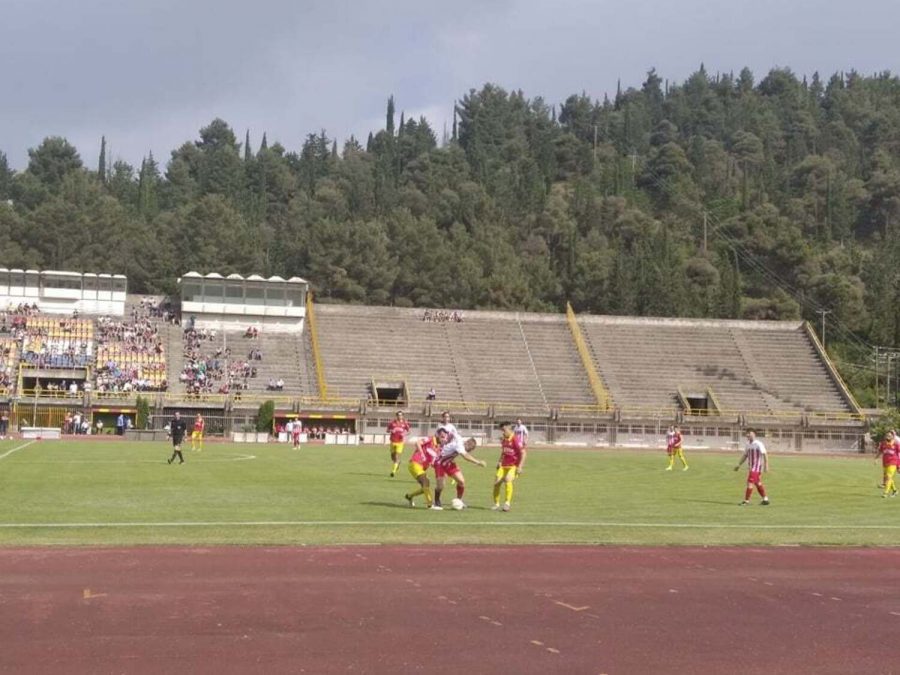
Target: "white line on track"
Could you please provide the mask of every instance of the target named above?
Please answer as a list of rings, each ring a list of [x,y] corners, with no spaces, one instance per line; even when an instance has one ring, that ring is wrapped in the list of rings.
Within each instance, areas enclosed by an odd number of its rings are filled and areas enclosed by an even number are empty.
[[[443,519],[423,522],[402,521],[334,520],[325,521],[311,520],[234,521],[198,521],[108,522],[34,523],[0,523],[0,529],[56,528],[60,529],[113,528],[166,528],[189,527],[194,528],[217,527],[252,527],[383,526],[427,526],[446,527],[451,526],[474,527],[543,527],[650,528],[673,529],[745,529],[748,525],[708,523],[702,524],[605,522],[573,521],[536,521],[532,522],[499,520],[495,521],[448,521]],[[900,524],[858,524],[836,525],[798,524],[753,524],[753,530],[837,530],[858,529],[899,530]]]
[[[164,459],[157,459],[153,460],[145,459],[115,459],[111,460],[97,459],[60,459],[58,460],[47,460],[31,461],[30,464],[135,464],[139,463],[160,464],[165,464]],[[241,454],[223,457],[198,457],[190,455],[191,463],[195,462],[202,463],[219,463],[248,461],[256,459],[257,455]]]
[[[0,455],[0,460],[1,460],[11,455],[16,452],[25,448],[31,445],[37,441],[37,439],[34,439],[12,449]]]

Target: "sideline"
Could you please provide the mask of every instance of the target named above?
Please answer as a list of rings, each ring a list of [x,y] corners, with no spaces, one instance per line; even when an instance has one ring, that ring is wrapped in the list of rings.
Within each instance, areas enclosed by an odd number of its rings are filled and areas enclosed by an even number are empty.
[[[2,454],[0,454],[0,460],[5,458],[22,449],[26,448],[39,440],[37,439],[33,439]]]
[[[445,527],[452,526],[475,527],[572,527],[627,528],[692,529],[745,529],[749,527],[755,530],[847,530],[854,529],[877,530],[900,530],[900,524],[856,524],[836,525],[814,524],[789,524],[685,523],[662,523],[590,521],[512,521],[499,519],[495,521],[428,521],[424,522],[402,521],[369,521],[363,520],[333,521],[205,521],[115,522],[35,523],[0,523],[0,529],[21,529],[36,528],[55,529],[124,528],[168,528],[249,527],[386,526],[432,526]]]

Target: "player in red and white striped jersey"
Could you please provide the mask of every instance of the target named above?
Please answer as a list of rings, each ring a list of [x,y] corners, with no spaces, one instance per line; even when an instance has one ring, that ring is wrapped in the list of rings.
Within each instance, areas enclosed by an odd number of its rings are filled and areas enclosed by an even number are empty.
[[[754,485],[762,498],[761,505],[769,505],[769,500],[765,488],[761,480],[761,474],[768,471],[768,456],[764,443],[756,437],[756,431],[749,429],[746,436],[748,444],[739,462],[733,470],[738,471],[743,463],[747,461],[749,470],[744,499],[740,505],[749,504]]]

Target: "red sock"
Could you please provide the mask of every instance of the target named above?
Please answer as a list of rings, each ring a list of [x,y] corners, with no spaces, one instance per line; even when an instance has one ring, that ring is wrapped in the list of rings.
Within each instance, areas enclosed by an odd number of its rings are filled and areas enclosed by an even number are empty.
[[[758,484],[757,485],[757,489],[760,495],[763,499],[766,499],[766,492],[764,486],[760,483]]]
[[[456,495],[458,499],[462,499],[465,489],[465,485],[461,483],[457,483],[456,490]]]
[[[745,491],[745,496],[744,501],[749,501],[752,494],[752,486],[748,486]]]

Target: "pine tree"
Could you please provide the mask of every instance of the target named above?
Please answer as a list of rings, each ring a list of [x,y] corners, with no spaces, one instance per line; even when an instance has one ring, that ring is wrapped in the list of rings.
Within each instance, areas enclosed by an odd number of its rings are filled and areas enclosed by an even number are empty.
[[[101,182],[105,184],[107,179],[106,162],[106,143],[105,136],[101,136],[101,146],[98,165],[98,175]]]
[[[249,162],[252,158],[251,146],[250,145],[249,129],[245,133],[244,154],[244,161]]]
[[[260,151],[268,149],[267,137],[265,132],[264,131],[260,147]]]

